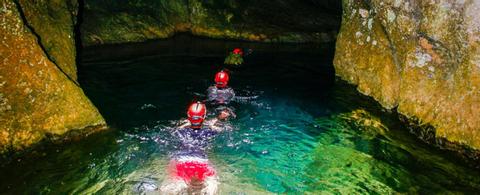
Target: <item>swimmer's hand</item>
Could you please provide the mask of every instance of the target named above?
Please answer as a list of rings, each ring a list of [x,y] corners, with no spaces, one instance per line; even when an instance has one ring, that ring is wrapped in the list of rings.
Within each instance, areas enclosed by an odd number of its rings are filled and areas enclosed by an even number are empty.
[[[215,119],[213,119],[207,122],[209,128],[214,131],[218,132],[222,132],[223,130],[224,129],[220,127],[215,124],[219,121],[216,117]]]

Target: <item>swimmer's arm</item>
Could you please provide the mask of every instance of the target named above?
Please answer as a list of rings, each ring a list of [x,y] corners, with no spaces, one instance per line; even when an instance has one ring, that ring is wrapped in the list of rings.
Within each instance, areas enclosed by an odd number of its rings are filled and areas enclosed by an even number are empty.
[[[210,121],[208,126],[210,126],[208,127],[214,131],[218,132],[222,132],[223,130],[224,129],[215,125],[218,121],[218,119],[214,118],[216,119],[213,119]]]
[[[215,126],[210,126],[210,128],[214,131],[218,132],[222,132],[223,130],[223,128]]]
[[[189,126],[190,126],[190,122],[187,120],[182,121],[183,124],[177,127],[178,128],[185,128]]]

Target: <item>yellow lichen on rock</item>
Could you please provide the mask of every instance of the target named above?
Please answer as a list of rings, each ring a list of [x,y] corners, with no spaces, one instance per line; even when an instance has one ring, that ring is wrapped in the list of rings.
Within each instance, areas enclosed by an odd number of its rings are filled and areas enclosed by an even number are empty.
[[[342,25],[338,38],[335,59],[334,63],[337,75],[353,84],[357,84],[360,91],[374,98],[387,108],[397,107],[398,112],[414,120],[419,121],[421,125],[429,125],[435,128],[436,138],[444,138],[449,141],[469,146],[476,149],[480,149],[480,85],[480,60],[478,47],[480,39],[480,16],[480,1],[463,1],[459,2],[445,1],[405,1],[401,0],[389,1],[353,1],[343,0],[344,11]],[[367,35],[376,42],[376,48],[364,40]]]
[[[19,12],[20,8],[26,20],[27,25],[41,37],[40,43],[45,49],[50,60],[51,60],[64,72],[71,78],[76,81],[77,77],[77,72],[75,64],[76,60],[76,50],[74,41],[74,26],[76,23],[76,18],[78,6],[78,2],[75,0],[58,0],[36,1],[18,0]]]
[[[45,52],[39,44],[38,37],[29,29],[21,15],[21,8],[12,1],[1,1],[0,6],[1,25],[0,30],[1,38],[0,52],[2,61],[0,67],[0,153],[9,150],[19,150],[38,142],[48,135],[61,136],[73,129],[79,130],[91,126],[105,126],[105,121],[77,84],[60,69],[54,62],[50,61]]]
[[[337,39],[336,56],[335,54],[334,63],[336,74],[351,83],[358,84],[358,90],[365,94],[373,97],[379,101],[382,105],[388,108],[392,108],[397,105],[397,101],[399,86],[399,75],[398,69],[394,61],[394,57],[391,52],[384,52],[392,49],[389,46],[389,42],[379,22],[373,22],[378,19],[373,15],[368,14],[364,14],[369,12],[361,8],[359,9],[364,11],[363,17],[360,11],[349,10],[345,10],[344,17],[347,18],[343,20],[341,29]]]

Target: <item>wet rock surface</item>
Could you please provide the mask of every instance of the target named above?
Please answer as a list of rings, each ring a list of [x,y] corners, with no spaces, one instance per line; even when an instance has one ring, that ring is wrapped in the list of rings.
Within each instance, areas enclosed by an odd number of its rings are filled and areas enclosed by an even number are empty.
[[[0,53],[2,61],[0,71],[0,153],[20,150],[30,146],[46,138],[55,139],[63,137],[72,130],[83,130],[88,127],[97,127],[83,131],[79,134],[87,134],[105,125],[105,121],[81,89],[76,82],[74,42],[71,29],[75,21],[62,18],[64,14],[74,17],[71,9],[66,9],[68,2],[60,1],[41,1],[35,3],[20,1],[1,1],[0,6],[0,32],[1,36]]]
[[[214,38],[272,42],[323,42],[334,41],[340,22],[341,7],[339,1],[318,1],[304,0],[300,1],[282,0],[265,1],[241,0],[231,0],[227,1],[219,0],[206,1],[192,0],[167,0],[163,1],[149,0],[98,1],[92,0],[85,0],[82,29],[82,41],[84,46],[130,42],[139,42],[151,39],[167,38],[178,32],[188,32],[196,35]]]
[[[44,50],[49,60],[56,64],[63,72],[73,80],[77,81],[76,56],[76,52],[74,36],[74,28],[76,24],[77,16],[78,4],[77,0],[56,0],[38,1],[18,0],[18,6],[24,17],[26,24],[31,32],[36,35],[40,45]]]
[[[433,133],[436,140],[443,140],[476,149],[480,149],[480,86],[480,30],[479,1],[430,1],[408,1],[400,0],[378,1],[361,1],[343,0],[343,16],[341,29],[337,41],[336,53],[334,63],[337,75],[351,83],[358,85],[358,90],[365,94],[373,97],[385,107],[395,109],[412,121],[417,121],[417,126],[432,126],[425,133]]]

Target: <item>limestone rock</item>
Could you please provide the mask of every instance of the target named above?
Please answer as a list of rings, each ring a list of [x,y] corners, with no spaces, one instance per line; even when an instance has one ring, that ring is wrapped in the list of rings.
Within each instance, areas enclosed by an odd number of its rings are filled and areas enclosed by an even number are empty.
[[[420,121],[420,125],[430,125],[434,127],[436,137],[471,147],[480,150],[480,80],[480,14],[480,1],[470,0],[463,1],[433,0],[419,1],[392,0],[384,1],[377,0],[369,1],[361,1],[343,0],[344,12],[342,18],[342,25],[338,39],[334,64],[337,75],[353,84],[357,84],[360,91],[374,98],[387,108],[397,108],[398,112],[412,119]]]
[[[78,130],[93,126],[105,126],[104,120],[97,110],[84,94],[80,87],[76,84],[73,76],[76,73],[67,67],[76,67],[72,57],[73,41],[73,37],[65,37],[60,35],[72,34],[71,32],[57,33],[60,36],[45,38],[49,36],[47,31],[37,34],[35,30],[30,28],[32,26],[36,27],[55,26],[52,19],[45,19],[47,24],[42,25],[43,16],[32,21],[26,22],[30,17],[25,13],[33,13],[34,5],[38,5],[38,10],[49,9],[49,13],[55,12],[54,8],[63,9],[63,7],[56,7],[57,3],[48,4],[49,8],[41,7],[48,5],[42,3],[23,6],[22,1],[18,2],[9,0],[0,2],[0,37],[1,41],[0,48],[1,61],[0,68],[0,154],[6,151],[19,150],[32,145],[48,137],[61,137],[74,128]],[[71,26],[73,21],[69,21],[69,25],[58,24],[57,29],[66,26]],[[48,54],[51,54],[54,61],[50,60]],[[51,29],[55,36],[57,30]],[[66,57],[59,57],[65,53]],[[52,46],[43,47],[43,44]],[[66,21],[56,21],[61,23]]]

